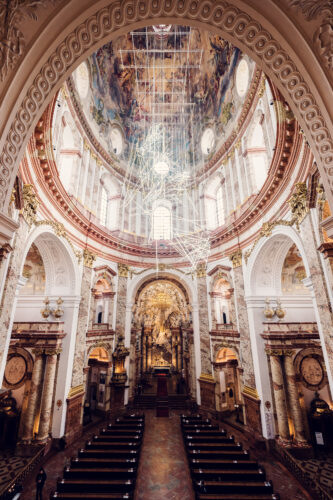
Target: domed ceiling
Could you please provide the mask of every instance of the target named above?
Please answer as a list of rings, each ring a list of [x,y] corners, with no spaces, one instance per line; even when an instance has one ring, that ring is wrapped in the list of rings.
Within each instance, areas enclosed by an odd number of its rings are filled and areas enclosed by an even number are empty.
[[[204,31],[189,27],[160,25],[144,28],[122,36],[102,47],[77,69],[74,76],[76,90],[75,96],[95,137],[116,163],[137,164],[137,151],[143,146],[153,149],[155,164],[157,151],[161,163],[168,157],[168,173],[172,175],[173,169],[179,171],[180,157],[184,169],[190,168],[194,163],[201,165],[212,158],[233,130],[237,130],[238,122],[254,76],[255,63],[234,46],[220,37]]]

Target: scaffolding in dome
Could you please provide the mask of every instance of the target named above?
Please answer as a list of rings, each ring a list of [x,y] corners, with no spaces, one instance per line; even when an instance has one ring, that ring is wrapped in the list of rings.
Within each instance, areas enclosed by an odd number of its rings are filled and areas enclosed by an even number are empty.
[[[152,245],[158,239],[166,239],[165,245],[175,250],[189,262],[191,268],[195,268],[199,262],[207,261],[210,248],[209,234],[202,226],[199,210],[191,198],[191,189],[195,188],[195,161],[203,161],[202,158],[193,158],[195,136],[194,124],[201,116],[194,116],[195,103],[190,97],[194,93],[189,91],[191,84],[191,71],[199,71],[202,61],[203,49],[192,49],[190,41],[192,34],[191,28],[161,25],[131,32],[132,49],[120,50],[121,65],[123,69],[134,70],[136,100],[134,113],[140,121],[140,128],[144,123],[144,131],[135,135],[135,139],[132,143],[126,175],[127,181],[122,195],[124,206],[131,211],[130,216],[139,209],[150,219],[150,230],[147,244]],[[173,214],[171,222],[172,226],[167,238],[157,238],[154,232],[154,210],[161,203],[169,203]],[[183,213],[185,204],[190,207],[187,214]]]

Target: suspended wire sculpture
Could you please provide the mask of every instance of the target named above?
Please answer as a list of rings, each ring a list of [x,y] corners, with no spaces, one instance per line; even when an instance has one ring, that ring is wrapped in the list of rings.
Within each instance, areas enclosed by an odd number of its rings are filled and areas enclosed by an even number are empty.
[[[196,174],[196,165],[204,160],[202,156],[198,158],[196,143],[198,139],[194,131],[194,123],[202,118],[196,114],[198,109],[190,96],[194,95],[191,88],[191,71],[200,71],[203,49],[191,49],[191,28],[161,25],[139,31],[131,32],[132,50],[120,50],[122,68],[134,69],[137,102],[136,111],[140,119],[141,133],[137,133],[132,143],[122,195],[123,203],[123,217],[134,218],[139,210],[146,221],[148,238],[146,244],[155,248],[157,260],[161,249],[173,250],[185,259],[193,271],[200,262],[206,262],[209,256],[210,246],[209,234],[203,225],[197,195]],[[154,214],[159,206],[166,207],[165,214],[169,209],[170,217],[165,217],[165,223],[170,225],[170,231],[155,232]]]

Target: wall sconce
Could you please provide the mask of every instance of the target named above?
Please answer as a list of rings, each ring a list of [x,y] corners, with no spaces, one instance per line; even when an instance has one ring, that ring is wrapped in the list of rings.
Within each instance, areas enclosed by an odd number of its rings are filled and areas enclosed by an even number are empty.
[[[46,297],[44,301],[45,307],[40,311],[42,316],[44,319],[48,319],[50,315],[55,316],[53,317],[59,320],[62,316],[63,316],[64,312],[61,306],[64,300],[60,297],[56,300],[57,306],[54,310],[49,307],[50,301],[48,297]]]

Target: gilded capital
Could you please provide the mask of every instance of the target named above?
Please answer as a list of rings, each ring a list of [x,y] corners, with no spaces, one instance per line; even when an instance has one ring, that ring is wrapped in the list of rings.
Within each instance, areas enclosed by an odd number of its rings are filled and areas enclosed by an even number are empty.
[[[266,348],[265,350],[268,356],[280,356],[284,354],[283,350],[282,349]]]
[[[130,269],[128,265],[122,263],[118,263],[118,273],[119,277],[125,277],[127,278],[129,274],[129,271]]]
[[[63,350],[59,347],[57,348],[53,348],[45,349],[45,351],[44,351],[47,356],[51,356],[60,354],[62,351]]]
[[[87,249],[84,249],[83,254],[83,262],[85,267],[92,268],[95,260],[96,260],[96,254],[95,254]]]
[[[236,268],[242,266],[242,252],[240,249],[238,250],[232,254],[231,254],[229,258],[232,263],[233,268]]]
[[[197,266],[196,270],[196,274],[197,278],[206,277],[206,271],[207,267],[205,263],[199,263]]]

